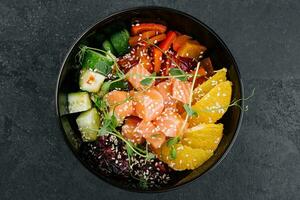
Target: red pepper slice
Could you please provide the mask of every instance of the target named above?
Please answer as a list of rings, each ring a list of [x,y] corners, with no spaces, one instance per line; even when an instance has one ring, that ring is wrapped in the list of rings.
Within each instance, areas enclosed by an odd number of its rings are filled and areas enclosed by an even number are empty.
[[[133,36],[129,38],[129,44],[130,46],[134,46],[136,45],[143,40],[145,40],[150,38],[154,36],[155,36],[156,32],[154,31],[148,31],[141,33],[141,35]]]
[[[156,31],[160,33],[164,33],[167,29],[167,27],[163,25],[154,23],[143,23],[141,24],[133,25],[131,29],[132,34],[135,35],[136,35],[143,32],[148,31]]]
[[[161,49],[156,48],[155,47],[153,51],[154,59],[154,70],[157,74],[160,70],[160,69],[162,61],[162,51],[168,51],[171,46],[171,45],[176,38],[176,33],[173,31],[169,31],[166,36],[166,38],[159,44],[159,48]]]
[[[163,51],[167,51],[171,46],[171,45],[176,38],[176,33],[173,31],[169,31],[166,36],[166,39],[161,42],[159,46]]]
[[[160,49],[154,47],[153,49],[154,65],[154,71],[157,73],[159,73],[161,64],[162,62],[162,54],[161,50],[158,50]]]

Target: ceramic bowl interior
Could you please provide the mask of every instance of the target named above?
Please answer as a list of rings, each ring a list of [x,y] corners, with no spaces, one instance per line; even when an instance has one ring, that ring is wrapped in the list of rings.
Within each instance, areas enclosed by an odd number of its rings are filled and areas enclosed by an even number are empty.
[[[90,46],[99,48],[100,44],[104,40],[104,36],[113,32],[121,27],[125,27],[129,28],[132,21],[149,22],[156,22],[166,24],[169,29],[177,30],[191,36],[207,47],[208,51],[205,55],[211,58],[215,70],[225,67],[228,69],[227,77],[233,84],[233,92],[232,99],[241,99],[243,96],[243,89],[237,65],[231,53],[222,40],[208,27],[203,23],[187,14],[173,9],[157,7],[143,7],[139,8],[135,8],[119,12],[108,17],[98,22],[84,33],[80,37],[72,47],[67,55],[63,64],[58,78],[56,96],[57,113],[66,141],[78,159],[92,172],[103,180],[120,188],[132,191],[144,192],[148,190],[143,190],[133,187],[121,178],[106,176],[89,165],[80,151],[80,147],[82,143],[78,129],[75,120],[78,115],[68,115],[67,104],[67,93],[72,92],[79,91],[78,83],[79,67],[75,57],[79,50],[79,45],[84,44]],[[165,191],[185,184],[199,177],[219,163],[231,146],[237,134],[242,118],[242,112],[236,107],[230,107],[224,116],[219,122],[224,124],[224,135],[217,149],[212,157],[206,162],[198,168],[192,171],[178,172],[169,184],[159,189],[151,190],[147,192]]]

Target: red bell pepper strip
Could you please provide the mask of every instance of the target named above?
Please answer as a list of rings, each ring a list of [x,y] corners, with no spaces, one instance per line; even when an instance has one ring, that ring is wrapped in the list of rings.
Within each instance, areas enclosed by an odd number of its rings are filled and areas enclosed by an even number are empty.
[[[140,42],[142,42],[142,40],[145,40],[150,38],[154,36],[155,36],[156,32],[154,31],[148,31],[144,32],[139,35],[130,37],[129,40],[129,44],[130,46],[134,46],[138,44]]]
[[[154,65],[154,72],[159,73],[161,64],[162,62],[162,51],[159,49],[154,47],[153,49]]]
[[[169,31],[166,36],[165,40],[164,40],[159,44],[159,48],[161,49],[156,48],[155,47],[153,52],[154,58],[154,70],[157,74],[160,70],[162,59],[162,51],[165,52],[171,47],[171,45],[176,38],[176,33],[173,31]]]
[[[143,32],[148,31],[157,31],[159,33],[164,33],[167,29],[167,27],[163,25],[154,23],[143,23],[141,24],[133,25],[131,28],[131,33],[134,35],[136,35]]]
[[[162,41],[166,39],[166,34],[161,34],[150,38],[149,41],[149,43],[154,44],[155,44]]]
[[[176,38],[176,33],[173,31],[169,31],[167,34],[166,39],[160,43],[159,47],[164,51],[167,51],[171,46],[171,45]]]

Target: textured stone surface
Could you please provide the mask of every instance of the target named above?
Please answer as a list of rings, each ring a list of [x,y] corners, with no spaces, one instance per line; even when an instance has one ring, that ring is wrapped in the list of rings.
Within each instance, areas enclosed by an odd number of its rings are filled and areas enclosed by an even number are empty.
[[[88,3],[83,1],[58,0],[48,1],[31,1],[1,0],[0,5],[0,131],[0,199],[118,199],[122,197],[126,199],[223,199],[298,199],[300,195],[300,84],[300,2],[292,0],[241,1],[237,0],[227,1],[196,0],[182,1],[171,0],[167,1],[150,0],[142,1],[136,0],[125,3],[119,0],[109,1],[92,0]],[[217,168],[200,179],[176,191],[154,195],[129,193],[115,188],[103,182],[86,170],[76,159],[66,145],[56,121],[54,99],[56,80],[60,65],[69,47],[82,31],[101,18],[118,10],[139,5],[157,5],[166,6],[182,10],[198,18],[214,29],[227,44],[237,59],[243,79],[246,93],[250,92],[252,88],[256,87],[256,96],[248,103],[250,111],[246,113],[240,133],[234,146],[226,158]]]

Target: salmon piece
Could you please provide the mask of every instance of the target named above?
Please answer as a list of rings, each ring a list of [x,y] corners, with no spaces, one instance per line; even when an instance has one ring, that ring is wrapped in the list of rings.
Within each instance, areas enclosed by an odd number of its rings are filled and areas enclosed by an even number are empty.
[[[123,121],[125,117],[132,115],[132,114],[134,111],[133,101],[129,99],[130,96],[128,92],[122,91],[114,90],[105,95],[104,98],[110,108],[110,112],[111,110],[115,115],[119,122]]]
[[[156,85],[156,88],[160,93],[163,97],[164,101],[165,110],[170,110],[174,112],[177,112],[177,101],[174,99],[172,99],[172,82],[168,81],[163,81]]]
[[[148,121],[143,121],[139,123],[135,130],[136,132],[145,138],[147,142],[151,145],[152,148],[156,149],[160,148],[163,143],[164,143],[166,139],[165,135],[161,132],[157,130],[157,129],[152,122]]]
[[[157,126],[158,130],[162,132],[168,137],[174,137],[182,135],[182,131],[181,131],[184,121],[178,113],[169,110],[165,110],[164,112],[153,121],[153,124]]]
[[[172,82],[173,82],[172,87],[172,98],[177,100],[185,104],[188,103],[189,103],[189,99],[191,90],[191,83],[186,81],[181,81],[177,79],[173,79]]]
[[[130,69],[126,74],[126,76],[128,80],[133,87],[138,90],[145,88],[147,86],[143,86],[140,82],[147,77],[151,75],[151,73],[143,66],[144,65],[140,63]]]
[[[150,121],[154,119],[158,116],[160,115],[164,108],[164,102],[163,97],[155,88],[151,88],[146,91],[140,92],[135,93],[133,99],[137,115],[145,121]]]
[[[140,144],[144,141],[142,135],[135,131],[136,128],[141,121],[142,120],[137,117],[129,117],[125,119],[125,122],[123,126],[122,127],[122,135],[130,141],[136,144]]]

